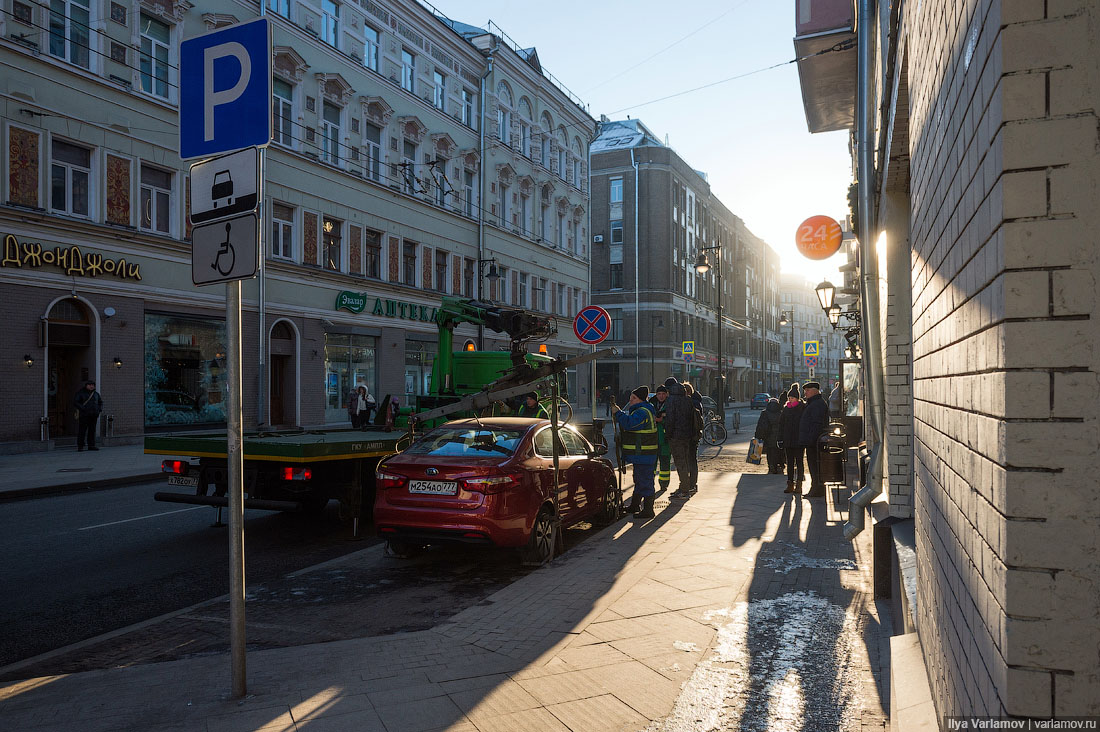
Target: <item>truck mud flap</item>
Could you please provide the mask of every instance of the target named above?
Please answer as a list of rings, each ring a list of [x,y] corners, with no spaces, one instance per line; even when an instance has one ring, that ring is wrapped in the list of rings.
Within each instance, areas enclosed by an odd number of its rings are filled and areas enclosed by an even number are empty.
[[[154,494],[155,501],[224,507],[228,507],[228,496],[203,496],[192,494],[158,492]],[[258,499],[245,499],[243,505],[245,509],[254,509],[276,511],[304,511],[304,503],[296,501],[285,501]]]

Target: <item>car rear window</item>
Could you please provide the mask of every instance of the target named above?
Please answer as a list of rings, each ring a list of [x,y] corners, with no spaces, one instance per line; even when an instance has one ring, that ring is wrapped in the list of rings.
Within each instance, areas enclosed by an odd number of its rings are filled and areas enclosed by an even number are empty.
[[[416,455],[485,457],[496,455],[510,456],[514,454],[526,430],[486,428],[455,428],[443,426],[435,429],[425,435],[405,450],[405,454]]]

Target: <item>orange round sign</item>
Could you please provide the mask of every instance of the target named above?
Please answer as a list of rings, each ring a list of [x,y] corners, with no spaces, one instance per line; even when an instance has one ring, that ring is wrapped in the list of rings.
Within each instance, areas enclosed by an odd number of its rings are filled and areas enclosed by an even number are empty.
[[[801,254],[812,260],[823,260],[829,258],[839,250],[842,242],[842,233],[840,225],[832,218],[821,214],[807,219],[799,225],[796,235],[796,245]]]

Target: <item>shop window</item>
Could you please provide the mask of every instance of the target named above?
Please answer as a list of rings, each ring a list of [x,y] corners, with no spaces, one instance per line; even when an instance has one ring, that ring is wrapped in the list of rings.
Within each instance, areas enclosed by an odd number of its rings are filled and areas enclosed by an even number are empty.
[[[401,406],[415,405],[415,397],[429,394],[432,368],[439,346],[433,341],[414,341],[410,340],[405,342],[405,398]]]
[[[147,313],[145,319],[144,369],[145,377],[145,425],[149,427],[220,423],[225,421],[224,407],[226,396],[226,337],[224,321],[218,319]]]
[[[325,338],[325,423],[344,422],[348,420],[347,405],[351,392],[361,385],[365,386],[370,394],[375,396],[380,405],[383,395],[377,395],[376,338],[368,336],[326,333]]]

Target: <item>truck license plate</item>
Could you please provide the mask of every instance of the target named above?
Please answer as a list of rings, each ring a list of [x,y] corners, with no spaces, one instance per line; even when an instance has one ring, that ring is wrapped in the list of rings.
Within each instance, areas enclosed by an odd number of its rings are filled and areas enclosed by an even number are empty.
[[[198,486],[198,477],[173,475],[168,477],[168,486],[175,486],[197,488]]]
[[[457,495],[457,483],[446,481],[436,481],[414,480],[409,483],[409,492],[414,493],[440,495]]]

